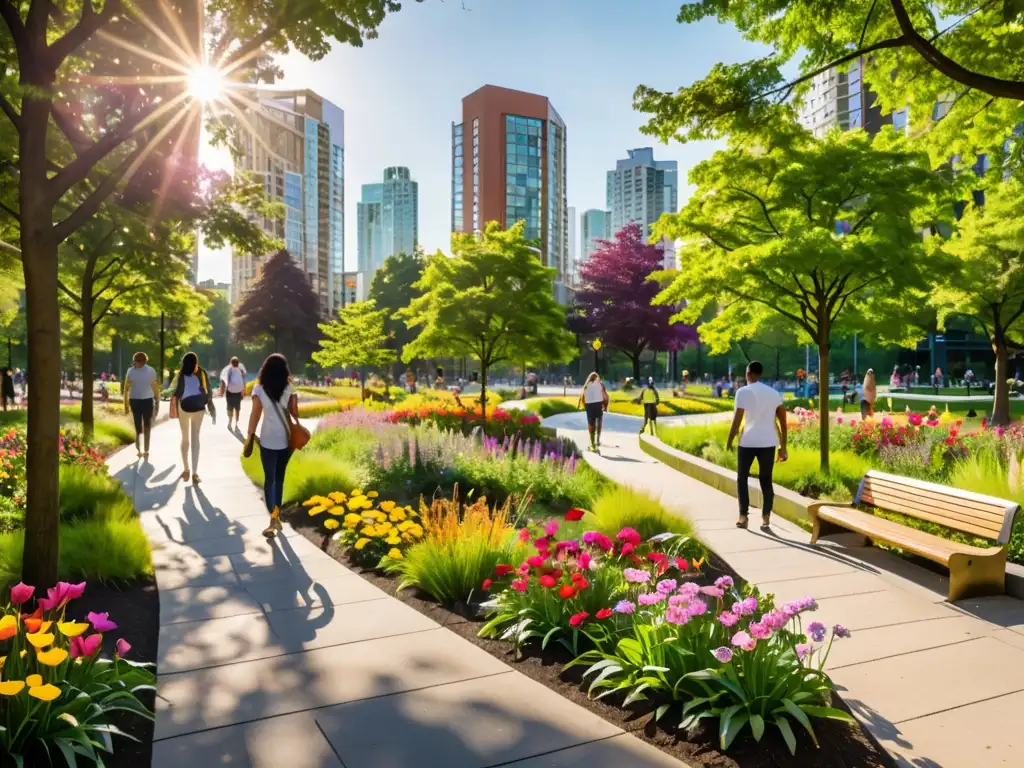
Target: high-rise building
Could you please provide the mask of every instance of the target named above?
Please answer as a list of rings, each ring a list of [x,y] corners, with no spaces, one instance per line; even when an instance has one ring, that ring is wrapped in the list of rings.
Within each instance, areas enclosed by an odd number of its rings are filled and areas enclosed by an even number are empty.
[[[643,227],[646,234],[650,235],[651,227],[663,213],[674,213],[678,211],[678,166],[676,161],[655,161],[652,147],[628,150],[628,158],[616,161],[616,169],[607,172],[607,206],[611,213],[611,233],[617,233],[630,222],[637,222]],[[675,247],[672,241],[663,238],[661,246],[665,252],[665,268],[675,267]]]
[[[496,221],[504,228],[525,220],[526,237],[537,242],[542,263],[557,270],[555,292],[560,301],[567,301],[566,282],[569,276],[568,241],[568,207],[566,199],[566,126],[546,96],[487,85],[462,99],[462,123],[452,123],[452,232],[474,232],[483,230],[488,222]]]
[[[243,152],[235,167],[263,181],[269,201],[283,203],[285,212],[283,219],[264,219],[261,224],[269,234],[284,240],[286,249],[306,274],[319,299],[321,314],[329,317],[341,306],[344,260],[344,112],[311,90],[254,92],[251,97],[260,108],[251,108],[239,123]],[[250,254],[234,253],[232,259],[232,300],[236,302],[257,279],[261,259]]]
[[[822,137],[835,127],[845,130],[863,128],[873,136],[885,125],[893,122],[893,115],[883,115],[877,105],[875,94],[867,88],[862,78],[866,59],[862,57],[851,62],[846,72],[834,67],[812,78],[810,88],[801,103],[798,118],[800,122],[817,137]],[[903,123],[905,127],[905,112]]]
[[[412,180],[408,167],[392,167],[385,169],[382,183],[362,185],[362,199],[357,205],[358,231],[358,270],[367,274],[372,280],[372,274],[382,267],[385,259],[389,256],[401,253],[413,254],[418,246],[418,183]]]
[[[567,262],[569,266],[567,283],[574,287],[578,281],[578,275],[577,268],[579,256],[577,234],[577,214],[575,206],[569,206],[567,210],[568,236],[568,247]]]
[[[611,212],[597,209],[590,209],[581,214],[581,254],[579,260],[579,265],[587,263],[600,246],[599,241],[604,240],[610,240],[612,235],[611,226]]]

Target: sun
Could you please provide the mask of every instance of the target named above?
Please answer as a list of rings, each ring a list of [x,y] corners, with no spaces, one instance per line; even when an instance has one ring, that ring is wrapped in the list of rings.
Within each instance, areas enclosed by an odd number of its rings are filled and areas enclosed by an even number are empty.
[[[192,98],[203,103],[215,101],[222,95],[225,79],[223,73],[212,67],[203,65],[189,71],[187,77],[187,93]]]

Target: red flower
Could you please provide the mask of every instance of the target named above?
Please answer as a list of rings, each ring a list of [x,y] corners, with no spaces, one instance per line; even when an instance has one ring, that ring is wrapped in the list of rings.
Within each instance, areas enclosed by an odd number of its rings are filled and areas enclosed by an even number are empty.
[[[630,543],[636,546],[640,544],[642,540],[641,536],[636,530],[629,527],[625,527],[616,535],[616,539]]]
[[[660,553],[655,553],[653,552],[648,554],[648,560],[657,564],[657,575],[662,575],[669,567],[667,555]]]
[[[504,564],[498,564],[495,569],[495,575],[500,578],[505,576],[513,571],[514,569],[512,566]]]
[[[610,617],[613,613],[612,609],[608,608],[603,608],[596,613],[595,618],[602,620]]]
[[[679,557],[675,559],[674,563],[677,569],[681,571],[685,571],[689,569],[689,564],[687,560],[683,557]]]
[[[541,552],[547,551],[550,545],[549,541],[546,537],[535,540],[534,544],[537,550]]]
[[[621,550],[621,556],[629,556],[634,551],[635,547],[632,543],[627,542],[622,545]]]
[[[589,587],[589,583],[586,579],[581,577],[580,579],[574,579],[574,584],[578,590],[583,591]]]
[[[573,586],[566,584],[561,587],[559,591],[560,596],[564,599],[569,599],[576,595],[576,590]]]
[[[543,587],[548,588],[553,588],[558,583],[555,577],[549,574],[540,577],[539,582]]]
[[[585,511],[581,509],[577,508],[572,508],[566,512],[564,520],[569,521],[577,521],[581,520],[585,513]]]
[[[572,627],[578,627],[589,617],[589,613],[585,612],[581,612],[576,614],[571,617],[569,622]]]
[[[521,578],[513,581],[510,586],[517,591],[524,593],[526,592],[528,583],[525,578]]]
[[[489,590],[493,583],[491,579],[485,579],[482,584],[482,589],[486,591],[487,590]]]
[[[532,567],[539,568],[543,567],[546,560],[544,556],[538,554],[527,558],[527,563]]]
[[[519,529],[518,536],[519,541],[524,543],[530,540],[531,534],[530,530],[527,528]]]

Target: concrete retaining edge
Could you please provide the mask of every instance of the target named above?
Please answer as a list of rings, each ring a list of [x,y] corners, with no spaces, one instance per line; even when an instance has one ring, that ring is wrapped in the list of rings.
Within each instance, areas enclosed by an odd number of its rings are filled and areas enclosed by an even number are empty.
[[[737,476],[735,472],[669,446],[656,438],[645,434],[640,437],[640,447],[646,454],[682,473],[732,496],[737,497]],[[775,494],[774,513],[805,528],[809,528],[807,509],[815,500],[774,483]],[[1006,573],[1006,594],[1024,600],[1024,566],[1007,562]],[[762,496],[756,477],[749,481],[750,502],[752,507],[761,507]]]

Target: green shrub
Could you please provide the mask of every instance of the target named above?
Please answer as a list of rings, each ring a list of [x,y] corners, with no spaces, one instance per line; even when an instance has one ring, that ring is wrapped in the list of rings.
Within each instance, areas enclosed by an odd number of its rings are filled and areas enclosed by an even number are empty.
[[[283,498],[284,503],[303,501],[317,495],[324,495],[340,489],[347,492],[364,484],[364,474],[350,462],[332,453],[307,449],[293,453],[286,470]],[[243,470],[253,482],[262,487],[264,480],[258,441],[251,456],[247,459],[242,457]]]
[[[535,398],[526,401],[526,407],[543,418],[565,413],[572,413],[578,410],[576,403],[564,398]]]
[[[94,442],[100,445],[106,445],[112,447],[117,447],[133,443],[135,439],[134,427],[121,421],[102,419],[97,419],[94,426]]]
[[[63,464],[60,468],[60,501],[61,519],[65,522],[91,518],[95,516],[118,519],[129,519],[134,513],[133,503],[124,493],[119,482],[105,474],[95,474],[83,467]]]
[[[682,427],[659,427],[659,439],[666,444],[683,452],[700,457],[709,445],[724,445],[729,432],[730,425],[727,421],[704,425],[697,425]]]
[[[625,527],[633,528],[646,540],[661,533],[677,533],[693,537],[692,525],[684,516],[667,511],[661,502],[645,492],[621,485],[611,485],[604,490],[595,501],[591,510],[594,526],[600,531],[612,537]]]
[[[350,409],[358,404],[359,400],[339,399],[332,399],[298,403],[298,413],[301,418],[316,418],[331,413],[341,412]]]
[[[871,467],[867,460],[855,454],[844,452],[831,453],[829,472],[823,473],[820,469],[820,456],[818,450],[794,449],[789,451],[789,461],[775,464],[774,481],[803,495],[837,501],[847,501],[853,498],[863,476]]]

